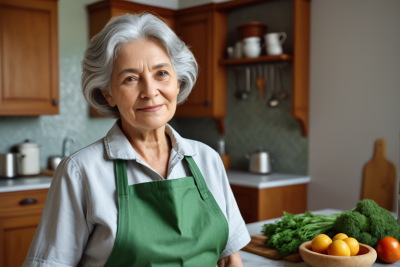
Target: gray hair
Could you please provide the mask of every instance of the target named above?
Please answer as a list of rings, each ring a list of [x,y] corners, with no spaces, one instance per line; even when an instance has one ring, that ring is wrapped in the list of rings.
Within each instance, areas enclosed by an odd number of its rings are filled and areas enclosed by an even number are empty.
[[[192,53],[182,40],[181,41],[165,22],[153,15],[148,13],[144,13],[137,15],[127,14],[115,17],[110,20],[100,33],[94,36],[84,54],[82,65],[82,92],[87,102],[104,116],[114,118],[120,118],[120,113],[117,106],[111,107],[100,90],[111,90],[111,76],[114,62],[123,46],[129,43],[145,39],[150,39],[158,42],[164,46],[171,60],[174,69],[176,73],[180,90],[177,99],[177,104],[182,103],[189,95],[195,83],[198,72],[198,65]]]

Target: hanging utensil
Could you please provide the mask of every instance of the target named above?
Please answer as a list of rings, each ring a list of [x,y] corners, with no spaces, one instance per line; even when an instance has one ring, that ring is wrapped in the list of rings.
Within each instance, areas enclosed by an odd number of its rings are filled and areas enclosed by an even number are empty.
[[[247,94],[246,90],[242,90],[243,83],[241,78],[243,71],[243,67],[237,67],[235,68],[237,83],[237,89],[235,93],[235,97],[240,100],[243,100],[248,98],[248,92]],[[247,85],[247,81],[245,81],[245,86]]]
[[[264,92],[265,82],[265,78],[263,76],[262,65],[259,65],[257,66],[258,70],[258,77],[256,81],[257,86],[260,92],[260,95],[261,99],[264,99]]]
[[[249,67],[246,67],[245,70],[246,87],[246,92],[248,95],[251,94],[251,72]]]
[[[266,95],[265,91],[266,92],[268,92],[268,88],[269,76],[269,65],[267,64],[266,63],[263,67],[263,76],[265,79],[265,85],[263,91],[264,91],[264,95]]]
[[[277,94],[277,99],[280,101],[282,101],[288,98],[289,96],[288,92],[285,90],[283,80],[283,67],[284,66],[280,65],[278,71],[279,69],[280,83],[280,90]]]
[[[271,107],[275,107],[278,106],[279,102],[275,93],[275,74],[276,76],[275,66],[271,66],[271,97],[267,104],[267,105]]]

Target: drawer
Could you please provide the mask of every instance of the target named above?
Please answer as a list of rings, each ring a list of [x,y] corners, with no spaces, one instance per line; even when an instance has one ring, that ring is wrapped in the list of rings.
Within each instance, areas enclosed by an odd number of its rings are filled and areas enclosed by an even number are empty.
[[[43,209],[46,200],[48,189],[43,189],[39,190],[33,190],[12,192],[0,193],[0,217],[12,215],[16,215],[20,213],[26,214],[29,213],[41,213]]]

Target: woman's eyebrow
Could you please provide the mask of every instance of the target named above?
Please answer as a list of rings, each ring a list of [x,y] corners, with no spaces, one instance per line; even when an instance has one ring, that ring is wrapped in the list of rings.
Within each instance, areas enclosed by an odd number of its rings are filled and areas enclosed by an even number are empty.
[[[167,63],[159,63],[161,64],[154,65],[152,68],[152,70],[162,68],[167,66],[171,66]]]
[[[125,73],[134,73],[138,74],[140,72],[136,69],[132,68],[127,68],[129,69],[125,69],[121,71],[118,75],[119,76]]]
[[[136,69],[132,68],[128,68],[123,70],[117,75],[119,76],[125,73],[134,73],[138,74],[140,72]],[[170,66],[168,63],[161,63],[159,64],[155,65],[152,67],[152,71],[153,70],[165,67]]]

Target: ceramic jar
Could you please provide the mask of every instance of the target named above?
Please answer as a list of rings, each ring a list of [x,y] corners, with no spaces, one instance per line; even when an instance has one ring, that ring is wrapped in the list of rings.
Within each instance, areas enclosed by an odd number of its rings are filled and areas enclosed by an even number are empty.
[[[260,56],[261,52],[261,44],[260,46],[261,39],[258,37],[250,37],[243,39],[243,52],[245,57],[250,58],[255,58]]]
[[[19,145],[18,146],[18,152],[22,155],[21,164],[21,174],[24,175],[36,175],[40,173],[40,157],[39,146],[37,143],[31,142],[27,139],[25,142]]]

